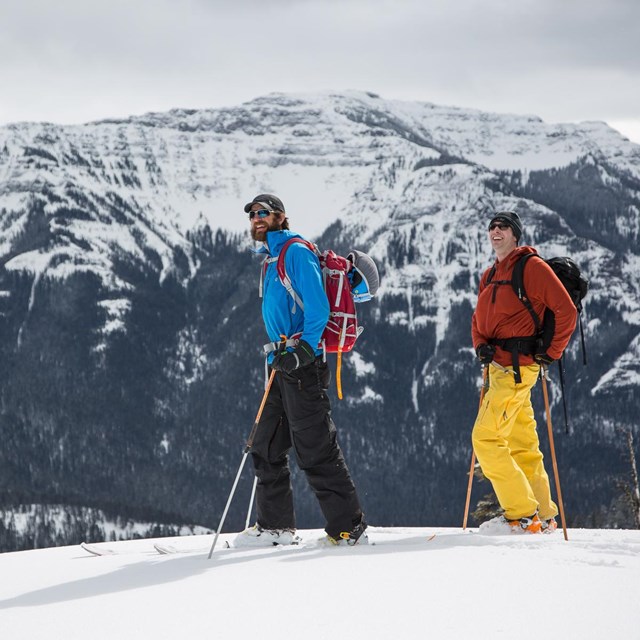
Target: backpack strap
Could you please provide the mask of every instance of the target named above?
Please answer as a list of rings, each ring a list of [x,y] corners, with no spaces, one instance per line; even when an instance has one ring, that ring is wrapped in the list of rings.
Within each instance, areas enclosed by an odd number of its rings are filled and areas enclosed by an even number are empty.
[[[283,246],[277,258],[277,271],[280,281],[287,291],[292,297],[294,301],[294,306],[293,313],[295,313],[295,305],[299,306],[304,313],[304,305],[301,299],[293,288],[291,281],[286,271],[285,262],[285,256],[288,249],[292,244],[297,243],[303,244],[306,247],[317,256],[319,253],[316,246],[312,243],[301,238],[291,238]]]
[[[519,363],[519,354],[530,355],[534,355],[536,351],[537,341],[536,337],[526,336],[528,337],[515,337],[506,339],[492,338],[487,341],[490,344],[498,346],[511,354],[515,383],[519,385],[522,381]]]
[[[509,280],[504,280],[492,281],[496,271],[496,265],[494,264],[491,269],[487,277],[485,284],[487,286],[492,285],[493,287],[491,300],[492,304],[495,303],[496,296],[497,292],[497,287],[500,285],[511,285],[513,281]]]
[[[262,264],[261,271],[259,286],[259,297],[262,298],[263,296],[263,285],[266,272],[268,265],[269,264],[277,261],[277,258],[271,257],[265,257]]]
[[[570,431],[568,419],[568,414],[565,393],[565,386],[564,353],[563,353],[558,361],[560,380],[561,391],[563,406],[565,426],[565,432],[570,435]]]
[[[275,351],[290,347],[294,349],[297,345],[302,334],[300,331],[285,341],[283,340],[276,342],[270,342],[264,345],[263,346],[263,351],[267,356],[271,353]]]
[[[583,358],[583,365],[585,366],[587,365],[586,348],[582,320],[581,316],[582,308],[581,302],[578,313],[579,328],[580,328],[581,343]]]
[[[537,257],[541,259],[537,254],[526,254],[519,259],[514,266],[511,283],[515,294],[525,307],[529,313],[534,323],[535,329],[535,335],[539,334],[542,328],[542,324],[539,317],[535,312],[526,292],[524,285],[524,268],[528,260],[533,257]]]

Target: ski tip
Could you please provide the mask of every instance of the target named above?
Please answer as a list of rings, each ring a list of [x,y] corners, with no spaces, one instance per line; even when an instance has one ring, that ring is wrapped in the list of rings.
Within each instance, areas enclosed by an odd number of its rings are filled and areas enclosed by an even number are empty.
[[[106,548],[101,548],[91,544],[85,542],[81,542],[80,546],[83,550],[94,556],[100,556],[111,555],[114,553]]]
[[[434,534],[433,534],[429,537],[428,537],[427,541],[432,541],[436,536],[435,532]]]
[[[92,555],[100,555],[96,553],[95,553],[93,549],[85,542],[81,542],[79,546],[85,551]]]
[[[159,554],[164,555],[168,555],[178,553],[176,548],[169,545],[163,545],[158,543],[154,543],[154,548]]]

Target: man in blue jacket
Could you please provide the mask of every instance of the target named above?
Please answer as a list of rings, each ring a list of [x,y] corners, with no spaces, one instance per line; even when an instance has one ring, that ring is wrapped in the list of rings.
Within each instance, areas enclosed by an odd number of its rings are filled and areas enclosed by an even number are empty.
[[[263,244],[258,253],[264,253],[267,260],[262,283],[262,312],[266,330],[273,347],[266,359],[276,373],[256,433],[251,452],[257,478],[257,523],[237,536],[235,545],[268,545],[297,543],[295,518],[288,460],[289,450],[293,447],[299,464],[317,498],[326,521],[327,538],[331,543],[351,545],[366,543],[366,524],[355,488],[337,440],[327,391],[330,381],[330,372],[318,345],[329,316],[329,305],[324,290],[319,260],[313,252],[300,243],[290,244],[285,255],[285,266],[295,292],[303,304],[303,311],[281,283],[277,273],[276,262],[281,249],[289,239],[300,236],[290,231],[282,200],[271,194],[260,194],[243,208],[249,215],[252,239]],[[277,346],[283,335],[291,340],[286,350]]]

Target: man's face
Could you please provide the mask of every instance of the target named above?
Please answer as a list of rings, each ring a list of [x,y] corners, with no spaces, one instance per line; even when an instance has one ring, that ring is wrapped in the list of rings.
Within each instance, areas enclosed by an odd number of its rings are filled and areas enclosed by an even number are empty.
[[[489,236],[492,247],[498,255],[506,255],[516,248],[517,242],[512,227],[505,223],[498,220],[491,224],[489,230]]]
[[[257,203],[251,207],[251,211],[254,215],[250,222],[252,239],[258,242],[265,242],[267,231],[276,231],[281,229],[282,219],[285,215],[275,212],[269,212],[269,215],[265,217],[261,217],[254,212],[263,212],[267,210],[261,205]]]

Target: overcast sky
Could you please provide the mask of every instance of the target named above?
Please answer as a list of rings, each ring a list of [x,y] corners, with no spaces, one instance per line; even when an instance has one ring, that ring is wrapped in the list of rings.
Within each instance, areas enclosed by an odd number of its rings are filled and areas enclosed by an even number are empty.
[[[368,90],[389,99],[416,100],[507,113],[536,114],[548,122],[605,121],[640,143],[640,0],[108,0],[22,0],[18,2],[3,1],[0,7],[0,124],[25,120],[76,123],[181,107],[204,108],[235,105],[272,91]]]

